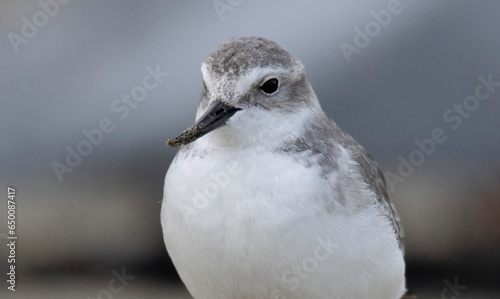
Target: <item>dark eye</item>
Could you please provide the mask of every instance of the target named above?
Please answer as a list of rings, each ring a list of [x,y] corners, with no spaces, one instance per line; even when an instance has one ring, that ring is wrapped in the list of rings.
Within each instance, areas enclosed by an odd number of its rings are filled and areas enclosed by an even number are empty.
[[[260,87],[261,90],[267,94],[271,94],[276,92],[278,90],[279,84],[278,79],[274,78],[272,78],[263,83]]]

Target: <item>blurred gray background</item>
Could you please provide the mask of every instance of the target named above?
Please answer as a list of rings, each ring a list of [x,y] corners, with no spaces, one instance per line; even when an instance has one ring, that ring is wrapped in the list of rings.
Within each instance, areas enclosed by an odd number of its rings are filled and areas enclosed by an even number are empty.
[[[177,276],[164,247],[159,218],[164,176],[176,151],[164,143],[192,123],[202,89],[200,65],[213,48],[230,37],[256,35],[274,40],[301,60],[325,111],[372,154],[386,174],[399,175],[399,180],[393,180],[391,194],[405,227],[408,286],[422,298],[500,298],[500,87],[483,87],[479,92],[491,94],[487,100],[473,100],[482,78],[500,82],[500,3],[496,1],[401,1],[384,21],[376,20],[382,10],[389,11],[390,0],[334,1],[250,1],[246,0],[194,1],[25,1],[1,1],[0,6],[0,155],[0,234],[1,298],[108,298],[110,293],[113,298],[190,298]],[[6,280],[7,262],[7,185],[17,188],[17,292],[8,292]],[[447,137],[428,154],[422,154],[415,142],[430,139],[437,128]],[[150,66],[167,73],[144,95],[141,86]],[[66,165],[67,152],[79,149],[87,154],[57,177],[52,165]],[[122,268],[130,278],[116,293],[111,293],[108,284]],[[105,119],[114,131],[94,136],[93,145],[83,132],[95,132]],[[132,93],[141,99],[127,105],[121,96]],[[401,168],[401,159],[415,164],[413,171]],[[357,49],[348,56],[340,49],[347,44]],[[449,289],[455,283],[467,288]]]

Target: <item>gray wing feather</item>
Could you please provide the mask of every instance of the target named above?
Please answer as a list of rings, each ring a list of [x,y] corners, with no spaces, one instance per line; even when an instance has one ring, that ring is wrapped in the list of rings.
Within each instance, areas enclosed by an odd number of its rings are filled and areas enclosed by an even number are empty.
[[[335,122],[324,115],[321,115],[316,118],[314,123],[309,124],[301,137],[284,144],[279,150],[287,152],[306,152],[311,156],[315,156],[315,159],[321,167],[325,176],[338,167],[337,160],[340,154],[339,145],[343,147],[349,151],[353,160],[357,163],[360,173],[368,187],[373,191],[376,197],[376,203],[380,205],[385,215],[391,222],[400,247],[403,251],[403,230],[400,223],[400,219],[393,205],[390,201],[386,189],[386,183],[383,175],[377,164],[364,148],[360,145],[348,134],[340,129]],[[305,167],[311,167],[310,163],[304,159]]]
[[[385,179],[380,169],[377,164],[365,150],[365,155],[356,155],[356,161],[360,167],[363,176],[370,189],[373,190],[376,195],[377,202],[383,207],[385,214],[390,220],[398,239],[399,246],[403,251],[404,247],[403,241],[404,232],[400,222],[400,218],[393,205],[390,201],[386,189],[386,184]]]
[[[377,203],[381,205],[384,211],[386,217],[388,217],[392,224],[398,240],[399,247],[404,251],[404,246],[403,242],[404,232],[400,222],[400,218],[395,209],[394,205],[390,202],[388,194],[387,194],[385,178],[378,165],[365,149],[355,141],[354,141],[352,137],[339,129],[341,137],[339,141],[340,141],[342,145],[350,150],[353,156],[354,161],[358,164],[360,172],[369,188],[375,193]]]

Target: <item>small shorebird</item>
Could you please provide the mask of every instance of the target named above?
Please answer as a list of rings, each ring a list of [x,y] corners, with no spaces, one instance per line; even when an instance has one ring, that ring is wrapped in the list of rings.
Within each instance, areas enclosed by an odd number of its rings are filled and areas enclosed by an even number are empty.
[[[167,141],[169,146],[181,146],[166,175],[161,217],[166,247],[181,278],[195,299],[271,298],[276,299],[349,298],[393,299],[401,297],[405,291],[405,268],[402,245],[402,231],[397,214],[387,195],[384,178],[376,163],[362,147],[325,115],[307,79],[304,66],[294,57],[274,42],[259,37],[236,37],[218,46],[202,64],[204,91],[197,113],[195,124],[180,135]]]

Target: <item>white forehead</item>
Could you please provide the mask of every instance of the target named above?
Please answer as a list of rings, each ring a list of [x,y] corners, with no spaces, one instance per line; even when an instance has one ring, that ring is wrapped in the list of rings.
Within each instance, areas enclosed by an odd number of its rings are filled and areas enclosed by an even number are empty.
[[[208,69],[206,63],[202,63],[201,70],[203,79],[206,85],[209,90],[216,90],[218,86],[223,86],[226,88],[232,88],[237,94],[244,94],[250,90],[255,85],[264,83],[267,79],[276,78],[279,80],[285,76],[295,81],[299,79],[305,70],[303,64],[298,63],[296,67],[291,70],[289,68],[269,67],[262,68],[260,67],[256,67],[244,73],[237,77],[231,76],[228,73],[221,76],[219,74],[215,75]]]

